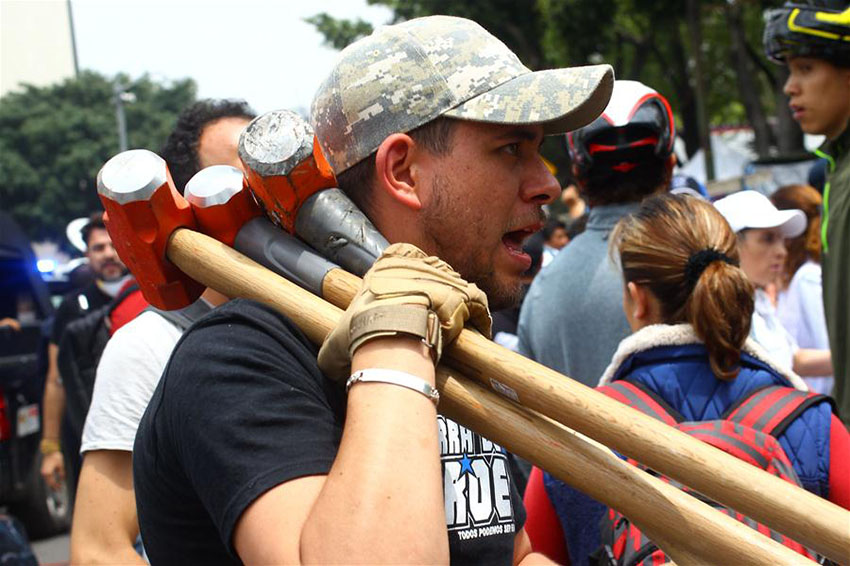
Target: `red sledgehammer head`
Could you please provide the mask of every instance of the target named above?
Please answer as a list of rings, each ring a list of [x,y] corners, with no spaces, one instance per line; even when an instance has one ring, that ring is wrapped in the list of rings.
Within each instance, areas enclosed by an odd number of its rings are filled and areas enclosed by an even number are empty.
[[[162,158],[147,150],[129,150],[114,156],[99,171],[97,179],[98,193],[105,210],[104,221],[118,254],[134,275],[146,300],[155,307],[166,310],[183,308],[194,302],[203,293],[204,287],[184,274],[166,258],[166,248],[170,237],[177,228],[194,228],[195,220],[189,205],[176,190],[166,164]]]
[[[246,168],[248,183],[257,200],[262,206],[271,220],[280,225],[289,233],[294,233],[297,212],[306,199],[318,191],[336,186],[336,181],[332,171],[321,150],[310,126],[299,115],[287,110],[276,110],[262,115],[254,119],[241,134],[238,149],[239,155]]]
[[[192,177],[185,187],[185,198],[190,203],[200,231],[233,248],[238,233],[245,224],[254,218],[262,215],[262,211],[254,200],[247,185],[247,181],[242,171],[229,165],[214,165],[201,170]]]

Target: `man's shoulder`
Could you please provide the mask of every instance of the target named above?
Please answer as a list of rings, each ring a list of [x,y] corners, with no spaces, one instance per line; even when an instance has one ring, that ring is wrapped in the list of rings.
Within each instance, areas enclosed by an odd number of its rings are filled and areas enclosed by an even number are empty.
[[[96,282],[92,281],[84,286],[73,289],[64,295],[59,307],[59,310],[84,314],[93,310],[107,303],[112,299],[97,286]]]
[[[316,363],[317,349],[290,319],[270,307],[249,299],[235,299],[214,309],[194,323],[182,336],[177,344],[167,372],[170,376],[176,373],[187,373],[197,376],[199,364],[208,374],[221,373],[226,367],[239,368],[248,365],[253,367],[263,363],[278,366],[286,366],[286,374],[297,374],[297,367],[307,368],[309,372],[318,371]]]
[[[189,331],[197,331],[201,329],[218,328],[224,326],[230,328],[250,327],[259,329],[266,333],[272,334],[278,337],[290,337],[298,341],[307,342],[306,338],[297,326],[286,316],[268,305],[250,299],[236,298],[214,309],[202,317],[191,326]]]

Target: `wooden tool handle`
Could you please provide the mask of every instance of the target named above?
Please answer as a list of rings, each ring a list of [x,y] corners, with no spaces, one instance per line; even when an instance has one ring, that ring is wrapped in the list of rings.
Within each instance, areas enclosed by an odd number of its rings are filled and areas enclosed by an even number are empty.
[[[724,515],[692,497],[621,461],[608,450],[590,442],[560,425],[513,404],[441,367],[438,378],[442,393],[441,412],[528,458],[566,482],[625,513],[651,537],[662,545],[679,564],[728,564],[746,556],[748,563],[769,565],[806,562],[805,558]],[[287,315],[313,342],[320,344],[342,314],[339,309],[276,275],[218,241],[188,230],[178,230],[172,237],[168,251],[169,259],[188,275],[229,296],[249,298],[269,305]],[[350,290],[355,279],[342,277]]]
[[[437,383],[442,395],[440,412],[498,442],[512,452],[536,464],[564,482],[623,513],[680,566],[687,564],[762,564],[766,565],[812,563],[804,557],[764,536],[753,537],[754,530],[676,488],[620,459],[605,447],[562,425],[506,400],[477,383],[463,377],[454,370],[447,370],[441,367],[438,371]]]
[[[664,424],[599,392],[518,354],[496,345],[477,333],[465,331],[444,352],[444,360],[467,376],[531,409],[549,417],[606,445],[683,484],[780,532],[839,563],[850,564],[850,512],[824,499]],[[334,270],[328,274],[323,285],[324,296],[340,307],[346,306],[359,286],[359,278],[341,270]]]

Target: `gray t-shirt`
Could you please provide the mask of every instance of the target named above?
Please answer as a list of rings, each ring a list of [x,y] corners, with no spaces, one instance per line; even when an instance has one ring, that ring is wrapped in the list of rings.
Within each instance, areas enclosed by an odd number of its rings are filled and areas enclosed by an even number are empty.
[[[567,245],[546,268],[537,275],[522,306],[519,322],[519,349],[522,354],[589,386],[595,386],[611,359],[620,341],[631,333],[622,308],[623,286],[621,274],[608,257],[608,235],[622,217],[638,209],[640,203],[594,206],[589,214],[586,230]]]

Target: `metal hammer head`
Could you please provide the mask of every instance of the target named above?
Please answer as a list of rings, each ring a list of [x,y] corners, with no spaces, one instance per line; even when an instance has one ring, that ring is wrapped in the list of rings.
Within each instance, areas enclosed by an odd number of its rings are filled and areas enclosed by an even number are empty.
[[[185,186],[185,195],[192,208],[200,230],[204,233],[232,247],[239,231],[249,220],[262,215],[262,211],[256,203],[248,187],[247,180],[240,169],[227,165],[215,165],[206,168],[195,174]]]
[[[165,161],[149,150],[129,150],[112,157],[100,170],[97,177],[98,194],[105,209],[104,221],[118,254],[134,275],[146,300],[157,308],[172,310],[187,306],[196,300],[204,290],[203,286],[184,274],[166,258],[168,239],[176,229],[181,227],[194,228],[195,220],[188,203],[175,189]]]
[[[298,210],[306,199],[317,191],[337,186],[331,169],[323,155],[311,128],[299,115],[287,110],[277,110],[261,115],[252,121],[240,136],[238,153],[247,170],[248,183],[256,198],[271,220],[280,225],[288,232],[293,233]]]

